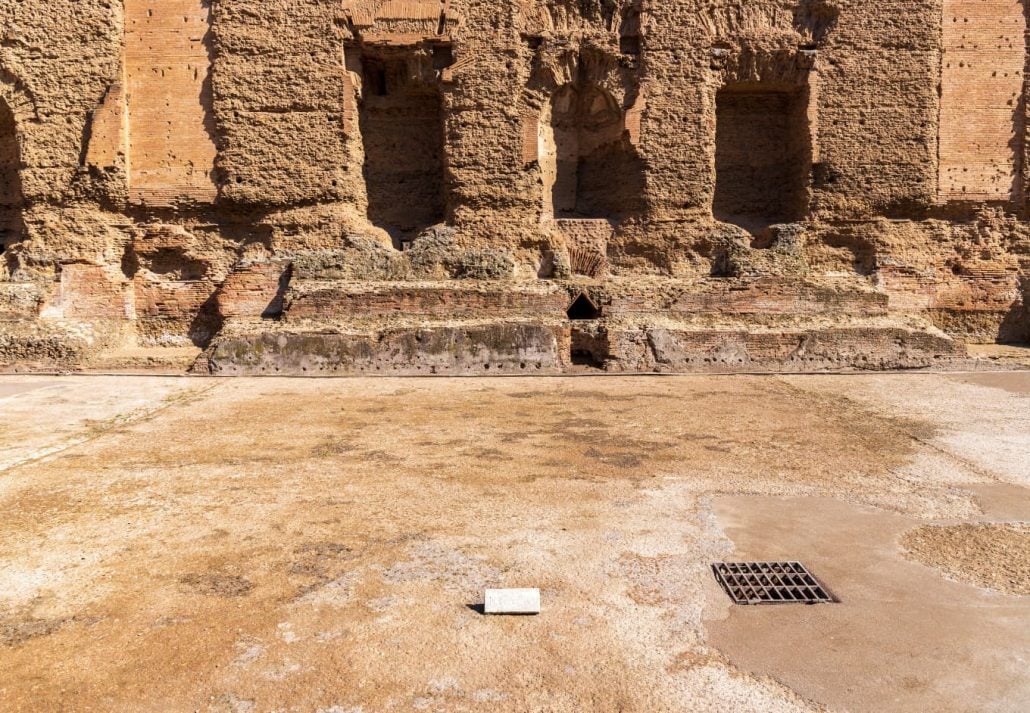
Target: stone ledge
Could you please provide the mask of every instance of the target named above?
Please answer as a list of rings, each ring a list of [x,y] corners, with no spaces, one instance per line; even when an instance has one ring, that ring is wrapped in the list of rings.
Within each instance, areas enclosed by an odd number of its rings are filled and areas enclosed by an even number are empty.
[[[605,321],[544,323],[507,321],[411,322],[386,326],[309,324],[303,327],[255,322],[232,324],[198,361],[195,371],[217,375],[500,375],[573,373],[586,370],[615,373],[782,372],[893,370],[941,367],[966,356],[965,347],[932,327],[881,319],[854,326],[820,322],[789,329],[752,329],[742,323],[702,327],[667,320],[638,324]]]
[[[862,327],[818,327],[780,331],[677,329],[658,327],[642,330],[613,331],[610,336],[613,361],[611,371],[684,372],[727,371],[750,372],[800,372],[854,370],[891,370],[932,368],[966,356],[965,346],[930,328],[925,330],[896,326],[866,326]]]
[[[433,325],[368,332],[275,330],[250,333],[237,329],[234,334],[219,337],[197,364],[194,370],[215,375],[301,375],[306,376],[360,374],[404,375],[537,374],[558,374],[565,368],[564,355],[569,352],[563,328],[525,323],[500,323],[495,324]]]

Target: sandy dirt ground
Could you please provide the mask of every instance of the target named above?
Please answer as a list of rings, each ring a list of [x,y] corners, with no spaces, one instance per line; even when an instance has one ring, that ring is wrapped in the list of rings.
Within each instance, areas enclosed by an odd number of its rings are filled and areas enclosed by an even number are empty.
[[[910,531],[902,541],[902,545],[910,556],[917,561],[939,568],[956,578],[1002,592],[1030,596],[1030,525],[990,524],[966,524],[950,526],[927,526]]]
[[[1030,599],[1026,592],[1026,524],[1030,519],[1030,373],[839,376],[382,380],[190,379],[166,377],[0,376],[0,711],[185,711],[367,713],[378,711],[1030,711]],[[733,607],[709,572],[712,561],[796,559],[806,563],[841,602],[822,606]],[[544,613],[536,617],[485,617],[476,610],[485,587],[541,587]],[[976,532],[974,546],[954,532]]]

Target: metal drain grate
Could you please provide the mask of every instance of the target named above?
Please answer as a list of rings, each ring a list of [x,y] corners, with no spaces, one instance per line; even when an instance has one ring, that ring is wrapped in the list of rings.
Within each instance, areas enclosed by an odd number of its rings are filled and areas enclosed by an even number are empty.
[[[735,604],[744,605],[799,603],[804,604],[833,603],[835,599],[800,562],[746,562],[742,563],[717,563],[711,566],[716,578]]]

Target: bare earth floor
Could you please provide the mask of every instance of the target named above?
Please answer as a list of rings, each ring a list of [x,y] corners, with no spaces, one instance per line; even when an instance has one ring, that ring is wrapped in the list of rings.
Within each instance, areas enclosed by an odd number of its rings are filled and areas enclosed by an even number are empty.
[[[1030,711],[1030,409],[1030,373],[845,376],[379,380],[197,380],[166,377],[1,377],[0,385],[0,710],[7,711],[605,711]],[[796,559],[805,562],[842,603],[822,606],[733,607],[710,575],[713,560]],[[486,618],[474,610],[487,586],[540,586],[545,610],[540,617]]]

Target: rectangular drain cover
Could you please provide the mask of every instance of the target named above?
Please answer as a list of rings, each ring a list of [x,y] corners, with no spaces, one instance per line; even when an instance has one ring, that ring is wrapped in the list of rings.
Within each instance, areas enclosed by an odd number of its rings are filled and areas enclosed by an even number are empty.
[[[717,563],[711,566],[716,578],[735,604],[745,605],[799,603],[803,604],[834,603],[835,599],[800,562],[745,562],[741,563]]]

